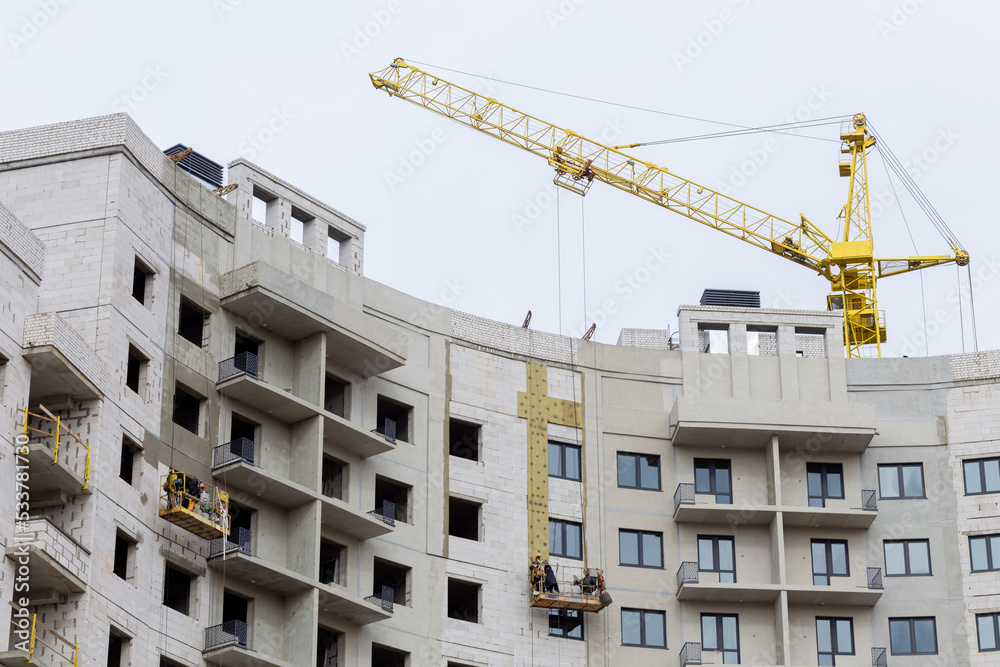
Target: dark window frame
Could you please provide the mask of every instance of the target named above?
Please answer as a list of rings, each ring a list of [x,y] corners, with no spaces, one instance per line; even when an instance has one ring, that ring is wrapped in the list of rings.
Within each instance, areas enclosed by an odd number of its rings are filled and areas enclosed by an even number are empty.
[[[548,440],[548,461],[552,462],[552,448],[556,447],[559,451],[557,458],[563,474],[554,473],[550,464],[547,475],[550,477],[572,481],[582,481],[582,447],[574,444],[553,440]],[[579,474],[575,477],[566,475],[565,472],[567,468],[567,452],[574,451],[576,456],[576,467]]]
[[[923,463],[894,463],[890,464],[879,464],[877,468],[879,483],[879,498],[885,500],[926,499],[926,487],[923,467]],[[908,495],[904,487],[903,467],[917,467],[920,469],[921,491],[920,495]],[[881,470],[891,468],[896,468],[897,476],[897,487],[900,491],[900,495],[890,496],[883,495],[881,481]]]
[[[925,538],[920,538],[916,539],[883,540],[884,574],[888,577],[929,576],[933,576],[933,569],[930,552],[929,539]],[[912,573],[910,561],[910,544],[922,543],[926,545],[927,553],[928,573]],[[889,560],[885,554],[885,546],[889,544],[902,544],[904,557],[904,573],[893,574],[888,571]]]
[[[831,499],[845,499],[844,471],[842,463],[831,463],[809,462],[807,465],[807,494],[810,507],[826,507],[826,500]],[[809,489],[808,478],[809,474],[820,474],[821,496],[814,496]],[[829,491],[829,477],[835,474],[839,475],[840,479],[840,495],[831,495]],[[820,504],[813,504],[814,500],[819,501]]]
[[[701,613],[700,618],[700,624],[699,628],[702,634],[702,650],[717,652],[722,654],[723,664],[740,664],[741,660],[741,653],[739,637],[739,621],[738,614],[718,613]],[[735,620],[736,624],[736,659],[735,663],[726,661],[726,654],[734,650],[721,648],[717,646],[713,648],[706,645],[704,634],[704,623],[707,618],[714,618],[716,625],[716,641],[723,637],[724,633],[724,618],[731,618]]]
[[[567,526],[571,525],[579,527],[579,532],[580,538],[578,546],[580,555],[578,556],[568,555],[564,552],[558,552],[553,549],[552,539],[550,540],[549,551],[550,556],[565,558],[575,560],[583,561],[583,524],[580,522],[549,518],[550,536],[553,524],[557,525],[557,530],[561,531],[561,541],[564,547],[568,544],[566,533]]]
[[[1000,651],[1000,612],[989,612],[991,613],[976,614],[977,640],[977,646],[979,653]],[[992,620],[993,630],[994,648],[983,649],[982,645],[982,636],[980,630],[980,619],[990,618]]]
[[[850,561],[848,540],[839,539],[812,539],[810,542],[810,554],[812,562],[813,585],[821,585],[828,586],[832,585],[831,577],[850,577]],[[842,573],[833,572],[833,545],[844,545],[844,563],[846,571]],[[816,567],[816,562],[814,549],[816,545],[824,545],[825,559],[827,568],[827,572],[817,572]],[[827,577],[827,583],[823,584],[816,584],[816,576]]]
[[[993,489],[986,489],[985,463],[991,461],[997,461],[1000,466],[1000,457],[986,457],[984,458],[968,459],[962,460],[964,490],[966,496],[975,495],[985,495],[989,494],[1000,493],[1000,487]],[[967,467],[970,463],[975,464],[978,470],[981,491],[970,492],[968,484],[968,471]]]
[[[890,630],[890,655],[936,655],[940,652],[936,632],[936,617],[932,616],[924,616],[922,617],[897,617],[888,619]],[[916,644],[915,621],[931,621],[933,630],[934,651],[916,651]],[[897,651],[892,642],[892,632],[891,630],[893,621],[898,622],[908,622],[909,626],[910,647],[911,651]]]
[[[619,488],[639,490],[662,491],[661,458],[659,455],[628,452],[617,452],[617,459],[618,471],[617,482]],[[656,460],[656,487],[643,486],[640,468],[640,458]],[[621,459],[624,457],[630,457],[634,460],[633,467],[635,475],[635,485],[622,484],[621,473]]]
[[[856,655],[856,642],[853,630],[853,618],[849,617],[825,617],[819,616],[815,618],[816,622],[817,650],[818,659],[819,664],[827,664],[834,665],[836,660],[837,655]],[[839,634],[837,631],[837,624],[845,621],[849,624],[851,641],[850,651],[843,651],[839,645]],[[830,621],[830,635],[829,640],[831,651],[829,652],[819,651],[819,644],[820,638],[819,629],[819,625],[820,621]],[[826,655],[830,656],[831,661],[828,663],[824,663],[821,657]]]
[[[621,608],[622,617],[626,612],[639,614],[640,643],[626,643],[624,635],[624,619],[620,616],[622,631],[622,646],[663,649],[668,649],[668,644],[666,630],[666,612],[662,610],[650,610],[634,608]],[[663,623],[663,645],[648,644],[645,637],[646,631],[646,615],[659,615]]]
[[[555,609],[549,609],[549,619],[548,636],[570,639],[582,642],[585,638],[584,621],[584,612],[577,610]],[[569,622],[571,618],[580,621],[575,628],[569,629]],[[555,629],[552,624],[553,617],[558,617],[558,623]],[[577,629],[579,630],[579,636],[569,634]],[[571,617],[571,613],[576,615]],[[557,629],[557,633],[552,631]]]
[[[694,458],[695,484],[695,493],[702,495],[711,495],[715,496],[717,504],[733,504],[733,485],[732,464],[731,459],[722,459]],[[699,469],[705,469],[709,471],[709,491],[698,491],[698,475],[697,473]],[[728,493],[718,491],[718,486],[717,471],[723,469],[727,471],[729,480],[729,489]],[[720,500],[720,497],[729,498],[725,501]],[[717,465],[724,462],[725,466]]]
[[[647,531],[635,529],[629,529],[619,528],[619,565],[626,567],[636,567],[650,569],[664,569],[663,540],[663,533],[659,531]],[[623,534],[635,534],[637,537],[637,547],[638,563],[625,563],[622,559],[621,539]],[[643,537],[649,535],[657,538],[659,542],[659,565],[645,565],[644,550],[643,546],[644,542]]]
[[[1000,533],[990,533],[992,534],[974,535],[969,537],[970,569],[971,573],[983,573],[987,572],[1000,571],[1000,553],[995,554],[991,546],[993,542],[993,538],[1000,538]],[[973,562],[973,547],[972,545],[974,540],[982,540],[985,542],[986,554],[988,567],[984,569],[976,569]]]
[[[170,608],[186,616],[191,616],[192,609],[194,581],[195,576],[175,566],[169,561],[165,563],[164,576],[161,604]],[[171,586],[169,571],[175,572],[175,577],[179,577],[186,580],[187,588],[180,600],[176,600],[177,607],[167,602],[175,602],[168,599],[168,587]],[[176,597],[171,593],[170,598]],[[176,585],[176,580],[172,583]],[[183,606],[183,610],[179,608]]]
[[[737,583],[737,578],[736,574],[735,541],[735,536],[697,535],[698,561],[699,572],[714,572],[719,574],[720,579],[720,583]],[[733,557],[733,570],[721,570],[720,551],[720,541],[728,541],[731,545]],[[701,563],[701,540],[712,541],[712,555],[714,567],[710,569],[702,568]],[[726,573],[732,573],[732,581],[723,582],[721,576]]]

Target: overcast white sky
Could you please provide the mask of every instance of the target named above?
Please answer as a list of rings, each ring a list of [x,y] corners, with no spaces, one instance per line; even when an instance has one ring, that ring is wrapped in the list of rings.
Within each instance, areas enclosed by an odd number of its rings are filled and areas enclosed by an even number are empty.
[[[243,156],[367,225],[365,274],[417,297],[518,325],[531,308],[533,329],[559,331],[559,243],[561,239],[562,331],[579,334],[596,319],[598,341],[614,343],[622,327],[675,328],[677,305],[696,303],[705,287],[760,290],[763,306],[822,309],[828,284],[808,270],[598,183],[585,199],[561,191],[557,215],[551,170],[543,160],[372,89],[367,75],[400,57],[499,79],[676,114],[752,126],[865,112],[972,255],[979,349],[1000,349],[996,306],[1000,289],[1000,244],[992,207],[1000,143],[997,118],[1000,5],[984,0],[945,3],[939,0],[642,2],[586,0],[304,2],[251,0],[113,1],[5,0],[1,14],[0,79],[5,83],[0,130],[127,111],[160,147],[182,142],[222,164]],[[833,236],[849,182],[837,174],[837,142],[761,134],[634,149],[634,154],[712,188],[733,187],[738,198],[788,220],[804,214]],[[958,298],[958,271],[951,267],[881,281],[878,301],[888,317],[891,356],[952,353],[964,349],[973,350],[970,304]],[[446,78],[591,138],[621,144],[717,132],[728,128],[441,72]],[[874,221],[877,256],[915,255],[899,210],[892,200]],[[902,202],[919,254],[947,254],[951,250],[911,201]],[[870,162],[873,197],[891,190],[878,156]],[[837,125],[802,132],[837,140]]]

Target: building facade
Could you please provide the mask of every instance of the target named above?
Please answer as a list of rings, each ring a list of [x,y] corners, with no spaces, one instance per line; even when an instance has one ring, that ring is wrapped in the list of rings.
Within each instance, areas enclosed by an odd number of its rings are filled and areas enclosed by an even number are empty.
[[[0,133],[0,389],[3,435],[0,591],[11,622],[0,664],[79,665],[439,666],[685,664],[822,665],[990,665],[1000,649],[1000,352],[929,358],[845,359],[839,317],[825,312],[694,306],[679,309],[679,343],[662,331],[624,329],[617,345],[603,345],[499,323],[424,302],[364,277],[363,225],[244,159],[228,164],[229,194],[219,196],[161,152],[125,114]],[[585,567],[601,568],[612,603],[596,612],[536,607],[527,569],[536,552],[551,564],[565,594]],[[171,470],[205,484],[190,495],[171,496]]]

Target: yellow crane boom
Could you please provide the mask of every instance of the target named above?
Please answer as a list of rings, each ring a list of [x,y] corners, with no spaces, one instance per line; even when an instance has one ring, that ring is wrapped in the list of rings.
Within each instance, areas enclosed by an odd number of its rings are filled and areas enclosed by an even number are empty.
[[[886,341],[882,314],[876,309],[876,279],[952,262],[968,264],[968,253],[953,244],[954,255],[883,259],[873,258],[868,197],[866,152],[876,141],[866,131],[864,115],[858,114],[840,135],[844,142],[840,173],[852,179],[848,202],[842,214],[845,219],[843,241],[834,240],[801,214],[799,223],[788,221],[672,173],[667,169],[623,153],[616,147],[609,147],[444,80],[397,59],[387,69],[369,75],[374,87],[545,158],[556,171],[554,184],[584,196],[595,179],[814,270],[830,282],[833,292],[828,298],[828,309],[844,311],[846,344],[849,356],[860,356],[867,345],[873,345],[880,356],[880,343]]]

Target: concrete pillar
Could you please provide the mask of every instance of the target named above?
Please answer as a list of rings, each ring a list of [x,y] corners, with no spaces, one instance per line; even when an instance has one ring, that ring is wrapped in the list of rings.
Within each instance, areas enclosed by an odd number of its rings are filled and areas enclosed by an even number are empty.
[[[292,393],[300,398],[317,405],[322,405],[325,380],[326,358],[326,336],[325,332],[319,332],[296,342],[294,348],[292,387]]]
[[[775,641],[776,665],[787,665],[791,659],[790,623],[788,605],[787,591],[781,591],[774,605],[775,623]]]
[[[286,659],[289,663],[297,665],[315,665],[317,660],[318,622],[317,614],[318,602],[318,590],[312,588],[301,593],[285,596],[285,621],[282,634],[287,644]],[[247,663],[254,664],[252,657]]]
[[[782,497],[780,483],[781,478],[780,469],[780,457],[778,436],[774,433],[766,449],[766,470],[768,489],[768,499],[770,504],[778,506],[782,505]]]

